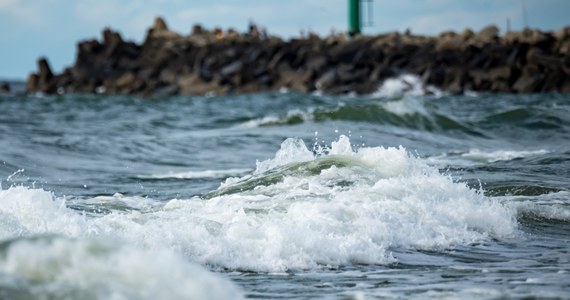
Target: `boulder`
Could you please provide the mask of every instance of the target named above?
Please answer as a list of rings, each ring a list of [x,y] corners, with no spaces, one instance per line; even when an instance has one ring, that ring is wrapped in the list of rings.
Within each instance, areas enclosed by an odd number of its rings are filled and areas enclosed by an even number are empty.
[[[559,89],[560,92],[565,93],[570,93],[570,77],[566,76],[564,81],[560,84]]]
[[[466,43],[463,37],[462,36],[454,35],[443,35],[445,36],[441,36],[437,39],[436,46],[436,50],[442,52],[440,51],[445,51],[449,50],[454,51],[460,51],[464,49],[466,45]]]
[[[510,80],[513,73],[512,71],[512,67],[508,66],[501,66],[492,69],[487,72],[487,76],[486,76],[489,80],[494,82],[503,81],[507,82]]]
[[[175,32],[169,30],[167,24],[162,17],[156,17],[154,21],[153,27],[148,30],[147,33],[144,44],[150,43],[153,39],[173,39],[178,38],[181,36]]]
[[[244,65],[242,61],[238,60],[235,61],[230,63],[224,66],[218,73],[224,77],[232,76],[242,71]]]
[[[493,43],[497,41],[498,40],[498,36],[499,30],[497,26],[493,25],[489,25],[481,29],[473,38],[473,40],[476,44],[481,45]]]
[[[0,93],[9,93],[10,91],[10,87],[8,83],[6,82],[0,82]]]
[[[220,85],[217,81],[213,80],[209,82],[204,81],[196,74],[191,74],[180,77],[178,81],[179,93],[186,95],[195,95],[211,93],[224,94],[229,92],[229,87]]]
[[[335,84],[338,78],[336,70],[333,69],[326,72],[316,80],[315,85],[316,90],[325,91],[331,89]]]
[[[133,84],[136,80],[136,76],[131,72],[127,72],[121,76],[116,80],[115,85],[118,87],[116,88],[122,89],[127,87]]]
[[[107,28],[103,30],[103,45],[105,48],[105,56],[109,57],[115,55],[119,47],[123,42],[123,40],[118,32],[112,31],[111,29]]]
[[[156,31],[167,31],[168,29],[168,25],[167,27],[166,23],[162,17],[156,17],[154,21],[154,24],[152,28]]]
[[[183,37],[169,29],[164,19],[157,17],[149,31],[143,44],[137,44],[124,40],[119,33],[107,28],[103,30],[101,39],[83,41],[78,44],[76,63],[61,74],[54,75],[46,59],[38,61],[38,73],[28,77],[27,90],[47,93],[66,92],[96,92],[152,95],[187,94],[248,92],[285,87],[302,92],[318,89],[328,93],[361,92],[371,91],[384,79],[406,73],[421,75],[425,84],[434,85],[454,93],[459,93],[466,89],[477,91],[520,92],[564,91],[570,76],[570,26],[553,33],[530,29],[520,32],[510,32],[500,38],[497,26],[488,26],[476,33],[468,29],[458,33],[449,31],[434,37],[393,32],[372,37],[363,35],[348,39],[342,35],[335,35],[322,39],[315,34],[307,38],[284,40],[275,37],[251,38],[231,29],[226,32],[219,28],[212,32],[195,24],[190,35]]]
[[[539,68],[534,65],[527,65],[520,76],[513,85],[512,90],[521,93],[532,93],[540,91],[540,87],[544,79],[543,75],[539,72]]]
[[[54,76],[49,65],[47,58],[43,57],[38,60],[38,67],[39,71],[38,76],[38,91],[46,93],[51,93],[55,92],[55,88],[51,82],[51,81]]]
[[[26,91],[29,92],[35,92],[39,90],[39,77],[37,74],[33,73],[29,74],[26,84]]]

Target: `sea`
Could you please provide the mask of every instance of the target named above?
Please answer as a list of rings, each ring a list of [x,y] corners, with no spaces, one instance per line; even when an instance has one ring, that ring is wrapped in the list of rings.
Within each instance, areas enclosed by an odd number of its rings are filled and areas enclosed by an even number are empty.
[[[422,84],[418,77],[407,75],[385,81],[372,95],[331,95],[283,90],[251,94],[187,96],[136,96],[76,94],[49,95],[13,93],[0,95],[0,299],[422,299],[570,299],[570,94],[498,94],[467,92],[456,96]]]

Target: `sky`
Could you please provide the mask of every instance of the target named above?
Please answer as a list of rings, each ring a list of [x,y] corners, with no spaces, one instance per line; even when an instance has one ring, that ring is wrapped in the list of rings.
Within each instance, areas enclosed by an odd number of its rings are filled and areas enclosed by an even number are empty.
[[[269,33],[286,38],[299,36],[301,30],[315,32],[321,35],[328,35],[333,29],[337,32],[346,31],[348,21],[347,0],[290,0],[284,1],[264,0],[68,0],[0,0],[0,79],[16,79],[25,80],[30,72],[36,72],[36,60],[41,56],[47,57],[54,72],[60,72],[74,63],[77,41],[89,39],[101,39],[101,30],[107,26],[121,33],[124,39],[141,42],[156,16],[163,16],[171,30],[187,35],[195,23],[207,28],[220,27],[224,29],[232,27],[240,31],[245,31],[250,20],[267,28]],[[372,25],[363,28],[363,33],[372,35],[393,31],[404,31],[409,28],[412,33],[434,35],[446,30],[461,31],[468,27],[476,31],[490,24],[496,24],[504,34],[508,18],[512,30],[521,30],[525,25],[543,30],[556,30],[570,25],[570,0],[372,0]]]

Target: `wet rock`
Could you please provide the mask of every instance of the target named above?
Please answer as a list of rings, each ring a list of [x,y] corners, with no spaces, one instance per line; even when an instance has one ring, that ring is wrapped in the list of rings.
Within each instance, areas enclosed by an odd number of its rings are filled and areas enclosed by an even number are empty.
[[[132,85],[136,81],[136,77],[133,73],[129,72],[128,72],[119,77],[115,82],[116,87],[119,89],[124,89]]]
[[[225,76],[225,77],[234,75],[238,73],[242,70],[243,66],[243,62],[238,60],[239,61],[235,61],[223,67],[220,71],[220,75]]]
[[[539,71],[538,67],[534,65],[527,65],[524,69],[520,77],[516,81],[513,86],[513,90],[519,93],[532,93],[540,91],[540,85],[542,84],[544,77]]]
[[[276,88],[288,88],[300,92],[307,92],[314,89],[314,87],[310,87],[311,83],[303,80],[303,74],[297,71],[289,70],[284,70],[279,73],[279,78],[276,84]]]
[[[337,80],[337,74],[336,70],[329,70],[321,76],[317,80],[315,83],[315,87],[317,90],[324,91],[331,89],[335,84]]]
[[[567,75],[566,77],[559,87],[560,92],[565,93],[570,93],[570,79]]]
[[[497,67],[492,69],[485,73],[487,73],[486,79],[487,78],[491,81],[495,82],[496,81],[503,81],[508,82],[511,78],[513,72],[512,71],[512,67],[508,66],[500,66],[502,67]]]
[[[547,92],[555,90],[559,89],[558,88],[564,81],[567,76],[566,75],[563,71],[559,70],[548,73],[545,77],[541,90],[541,92]]]
[[[191,74],[181,77],[178,81],[179,92],[184,95],[197,95],[211,93],[225,94],[229,91],[229,87],[225,86],[221,86],[217,81],[206,82],[197,75],[195,74]]]
[[[153,93],[154,96],[162,97],[169,96],[177,94],[179,90],[179,86],[174,84],[170,84],[170,85],[163,86],[156,89]]]
[[[527,53],[527,62],[533,64],[545,67],[553,70],[557,70],[561,68],[563,64],[562,60],[556,57],[547,55],[543,53],[544,52],[537,48],[531,48]]]
[[[460,66],[455,68],[447,69],[445,79],[443,86],[445,90],[451,93],[456,94],[462,93],[464,90],[464,86],[466,78],[466,73]]]

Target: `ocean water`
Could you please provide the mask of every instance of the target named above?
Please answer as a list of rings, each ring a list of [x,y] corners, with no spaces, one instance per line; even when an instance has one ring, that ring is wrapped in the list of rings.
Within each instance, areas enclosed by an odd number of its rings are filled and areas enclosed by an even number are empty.
[[[334,96],[283,91],[243,95],[150,97],[87,95],[0,95],[0,299],[426,299],[568,298],[570,294],[570,95],[552,94],[520,95],[482,94],[448,95],[432,87],[422,87],[414,77],[390,80],[371,96]]]

